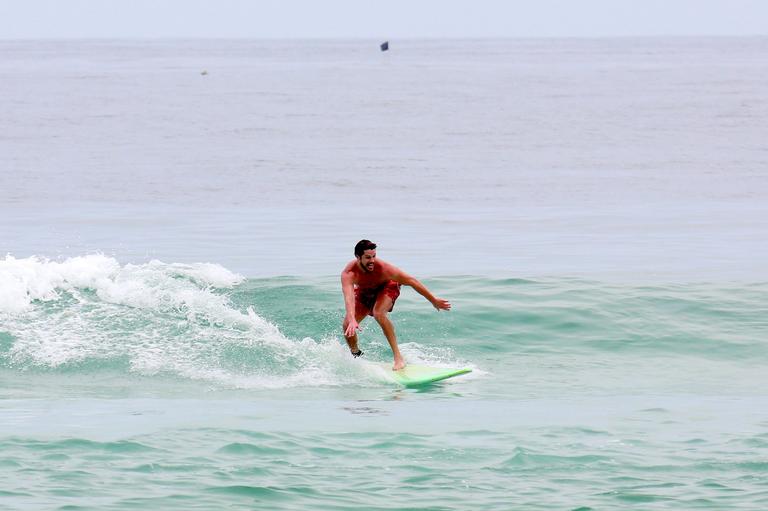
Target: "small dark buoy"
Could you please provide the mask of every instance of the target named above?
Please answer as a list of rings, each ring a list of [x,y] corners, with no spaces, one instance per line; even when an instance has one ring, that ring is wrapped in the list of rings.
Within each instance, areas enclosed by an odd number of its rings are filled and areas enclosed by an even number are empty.
[[[389,45],[388,41],[384,41],[380,46],[381,51],[386,51],[389,49]]]

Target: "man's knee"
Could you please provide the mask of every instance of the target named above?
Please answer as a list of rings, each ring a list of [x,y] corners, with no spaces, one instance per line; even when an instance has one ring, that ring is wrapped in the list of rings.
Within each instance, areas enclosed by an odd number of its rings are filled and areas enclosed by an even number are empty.
[[[383,321],[387,321],[388,313],[388,311],[384,310],[380,310],[376,311],[376,309],[373,313],[373,316],[376,321],[380,323]]]

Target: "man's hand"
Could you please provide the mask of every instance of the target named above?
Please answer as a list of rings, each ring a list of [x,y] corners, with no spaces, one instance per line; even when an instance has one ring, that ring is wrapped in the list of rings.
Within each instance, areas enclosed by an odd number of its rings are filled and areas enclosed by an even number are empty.
[[[344,334],[345,334],[346,337],[351,337],[355,335],[358,330],[360,330],[359,324],[358,323],[355,318],[351,318],[349,319],[348,320],[348,324]]]
[[[433,305],[437,310],[446,310],[446,311],[451,309],[451,304],[446,300],[439,298],[435,298]]]

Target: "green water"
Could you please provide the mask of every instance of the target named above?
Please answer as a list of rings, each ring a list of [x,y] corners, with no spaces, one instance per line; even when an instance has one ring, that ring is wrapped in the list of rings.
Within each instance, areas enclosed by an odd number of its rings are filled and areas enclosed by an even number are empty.
[[[1,314],[0,331],[0,501],[6,509],[583,509],[758,509],[768,504],[768,419],[764,365],[767,353],[766,283],[648,285],[558,278],[506,279],[460,276],[427,279],[427,284],[452,300],[453,311],[438,314],[412,290],[405,289],[392,316],[409,363],[472,367],[473,372],[426,388],[406,389],[391,383],[348,354],[339,335],[343,303],[336,278],[279,278],[243,280],[220,267],[153,264],[116,266],[111,259],[94,255],[84,275],[52,278],[53,292],[42,291],[45,271],[25,299]],[[380,329],[369,318],[360,339],[368,361],[388,361],[391,355]],[[99,273],[104,264],[114,272]]]

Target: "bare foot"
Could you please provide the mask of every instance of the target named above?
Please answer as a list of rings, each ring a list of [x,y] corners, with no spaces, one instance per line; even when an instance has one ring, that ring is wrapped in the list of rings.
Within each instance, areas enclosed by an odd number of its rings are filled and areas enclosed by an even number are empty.
[[[405,360],[401,357],[396,357],[394,361],[393,370],[393,371],[397,371],[404,368],[406,364]]]

